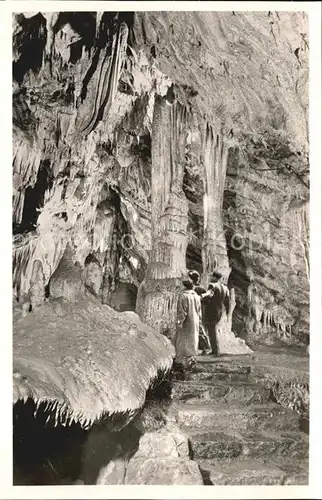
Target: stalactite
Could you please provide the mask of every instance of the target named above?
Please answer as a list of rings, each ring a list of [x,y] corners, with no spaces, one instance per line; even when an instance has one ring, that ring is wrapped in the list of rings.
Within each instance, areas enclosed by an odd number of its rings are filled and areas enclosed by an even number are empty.
[[[26,240],[16,246],[14,243],[13,250],[13,288],[15,296],[18,298],[23,294],[27,294],[29,290],[29,280],[26,284],[26,276],[30,267],[30,263],[32,260],[35,249],[35,239],[28,237]]]
[[[298,228],[299,240],[303,249],[303,257],[304,259],[307,278],[309,281],[310,277],[309,257],[310,249],[309,251],[308,231],[309,223],[308,218],[309,220],[308,213],[308,207],[304,204],[301,211],[298,215]]]
[[[82,130],[82,133],[86,136],[94,129],[104,110],[104,109],[108,111],[114,99],[117,90],[120,74],[126,51],[128,32],[128,28],[126,24],[122,23],[118,25],[117,33],[113,36],[112,53],[109,57],[109,48],[107,48],[100,67],[98,81],[92,115],[89,121]]]
[[[102,253],[108,250],[111,246],[111,240],[115,221],[114,214],[112,210],[105,210],[103,214],[98,213],[93,227],[93,244],[92,244],[94,252],[98,251]]]
[[[41,237],[35,233],[31,233],[22,239],[15,239],[13,245],[13,290],[16,297],[23,297],[35,293],[31,289],[35,261],[39,261],[41,268],[41,281],[46,284],[57,267],[66,247],[67,241],[66,237],[62,238],[60,234],[50,233]],[[35,289],[40,287],[38,282]],[[39,289],[37,293],[39,297]]]
[[[46,20],[47,37],[45,51],[45,56],[50,60],[52,56],[53,52],[53,48],[55,39],[54,27],[57,21],[59,16],[58,12],[48,12],[46,13],[42,13]]]
[[[96,37],[97,39],[99,35],[100,25],[101,27],[101,22],[103,14],[103,11],[98,11],[96,14]]]
[[[227,255],[226,243],[222,219],[222,210],[223,196],[226,174],[228,154],[228,148],[223,139],[222,135],[215,133],[212,126],[207,123],[203,142],[203,161],[205,172],[204,220],[204,239],[202,251],[203,255],[203,259],[204,273],[206,277],[213,271],[216,262],[224,275],[224,278],[228,279],[230,270]]]

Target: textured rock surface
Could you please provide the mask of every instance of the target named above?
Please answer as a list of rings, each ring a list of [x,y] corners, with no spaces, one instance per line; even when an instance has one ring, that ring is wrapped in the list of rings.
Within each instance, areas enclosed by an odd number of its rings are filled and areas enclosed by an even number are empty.
[[[188,441],[187,437],[178,430],[176,431],[167,429],[163,429],[162,431],[150,433],[147,433],[140,438],[139,447],[135,454],[134,459],[150,458],[169,457],[176,458],[181,457],[189,458]]]
[[[164,427],[160,430],[146,433],[140,437],[135,447],[129,445],[133,439],[133,425],[131,429],[127,429],[127,439],[118,438],[119,450],[107,464],[101,468],[96,483],[108,485],[119,484],[131,484],[135,485],[146,484],[203,484],[202,477],[197,464],[189,459],[188,438],[173,426]],[[101,432],[99,442],[101,462],[107,461],[108,455],[108,449],[112,449],[110,435],[104,436]],[[91,440],[87,444],[90,455],[96,458],[98,446]],[[94,467],[89,459],[87,470],[91,471]],[[105,448],[105,453],[102,453],[102,442],[106,441]]]
[[[282,464],[279,466],[273,466],[268,463],[257,462],[249,460],[241,463],[227,464],[223,471],[216,463],[215,468],[211,463],[203,462],[201,466],[203,471],[204,478],[207,484],[220,485],[301,485],[308,484],[307,473],[305,470],[294,470],[291,465],[288,467]]]
[[[203,485],[202,477],[197,464],[193,460],[169,459],[168,457],[158,458],[159,459],[151,458],[133,460],[130,462],[127,470],[126,484],[165,485]]]
[[[118,313],[106,305],[102,304],[88,293],[80,300],[72,303],[63,298],[50,301],[24,317],[18,318],[14,324],[13,354],[14,358],[14,400],[32,398],[38,403],[51,406],[52,418],[70,424],[73,420],[79,421],[86,426],[101,418],[104,414],[122,413],[132,415],[143,405],[147,389],[158,376],[171,368],[174,350],[169,340],[145,326],[134,312]],[[69,282],[64,279],[64,286],[70,296]]]
[[[71,258],[84,272],[86,285],[104,302],[120,310],[138,310],[143,319],[171,337],[174,332],[173,324],[178,282],[186,265],[199,269],[205,278],[216,262],[236,290],[237,304],[233,320],[233,331],[254,341],[279,337],[290,343],[306,342],[308,333],[308,213],[307,104],[308,68],[307,19],[304,13],[228,12],[141,12],[137,13],[64,13],[15,15],[13,37],[13,144],[14,296],[22,303],[36,307],[50,291],[49,283],[67,248]]]
[[[190,373],[195,375],[192,381],[187,372],[182,374],[185,380],[176,380],[179,374],[173,371],[174,384],[173,403],[168,419],[176,424],[189,439],[190,456],[199,465],[205,485],[255,485],[308,484],[308,429],[303,427],[302,419],[305,414],[302,409],[296,408],[297,412],[282,407],[295,409],[291,403],[294,396],[292,391],[288,390],[288,404],[281,400],[279,405],[273,403],[274,397],[269,381],[270,376],[288,383],[295,383],[297,378],[304,380],[308,377],[308,359],[296,351],[285,356],[276,349],[266,348],[247,357],[241,356],[237,360],[233,357],[225,357],[217,360],[211,357],[200,357]],[[211,380],[204,380],[203,374],[212,376]],[[239,374],[241,378],[237,381],[230,378]],[[269,378],[264,372],[270,367]],[[262,366],[262,371],[257,369]]]
[[[234,228],[235,237],[230,232],[228,253],[233,271],[230,277],[230,284],[235,287],[237,304],[234,319],[234,326],[238,332],[248,331],[248,337],[255,341],[262,337],[277,337],[291,344],[296,342],[299,332],[303,332],[303,339],[307,335],[309,318],[308,314],[309,294],[308,284],[309,272],[309,258],[308,235],[309,221],[308,202],[309,192],[305,177],[298,177],[294,172],[308,172],[308,159],[303,159],[301,150],[296,151],[280,133],[275,130],[266,134],[260,139],[246,138],[245,150],[244,154],[232,150],[226,185],[228,195],[224,207],[224,216],[226,225]],[[294,166],[299,164],[303,165],[298,169]]]
[[[140,440],[138,449],[129,462],[127,467],[125,479],[125,484],[153,484],[168,485],[203,484],[202,477],[197,464],[189,459],[188,438],[177,429],[172,427],[165,427],[162,431],[149,433],[142,436]]]
[[[217,354],[218,356],[231,355],[243,355],[250,354],[253,352],[243,339],[235,336],[232,330],[233,326],[233,314],[236,306],[235,291],[232,287],[230,291],[228,313],[225,307],[222,308],[222,315],[216,327],[216,342]]]

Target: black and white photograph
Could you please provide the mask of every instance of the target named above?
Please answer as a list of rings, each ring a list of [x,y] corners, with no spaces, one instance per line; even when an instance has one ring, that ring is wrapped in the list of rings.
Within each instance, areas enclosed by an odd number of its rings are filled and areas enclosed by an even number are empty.
[[[166,485],[193,486],[309,486],[310,428],[310,242],[310,172],[322,165],[310,162],[309,91],[311,37],[308,11],[291,8],[299,2],[283,2],[284,8],[258,9],[228,9],[198,9],[199,1],[169,10],[138,9],[135,2],[102,2],[102,10],[91,8],[91,2],[79,2],[77,11],[68,7],[69,2],[53,2],[52,12],[45,9],[40,1],[12,13],[11,39],[12,51],[12,391],[12,486]]]

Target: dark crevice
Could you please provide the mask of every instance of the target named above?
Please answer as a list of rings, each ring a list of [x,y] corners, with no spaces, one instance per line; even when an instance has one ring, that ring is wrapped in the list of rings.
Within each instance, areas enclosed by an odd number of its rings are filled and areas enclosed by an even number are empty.
[[[183,191],[187,199],[194,204],[198,204],[202,203],[204,192],[204,187],[203,180],[200,176],[198,172],[194,172],[193,168],[187,165],[184,171],[183,182]]]
[[[95,255],[94,255],[91,253],[86,257],[85,262],[85,266],[90,265],[88,264],[94,263],[100,266],[100,264],[98,260]]]
[[[132,143],[132,147],[134,155],[136,153],[139,155],[143,162],[148,162],[151,158],[151,137],[149,133],[145,134],[143,134],[139,136],[138,135],[137,141],[136,143]]]
[[[152,46],[150,50],[151,56],[154,58],[158,57],[156,55],[156,50],[155,46]]]
[[[121,210],[121,201],[119,191],[117,187],[109,187],[106,199],[101,202],[102,206],[106,204],[113,209],[115,216],[115,221],[113,231],[113,241],[111,245],[111,251],[107,257],[109,264],[103,275],[102,292],[101,300],[115,309],[119,311],[135,311],[137,295],[137,285],[134,283],[122,281],[121,272],[121,266],[125,265],[135,275],[139,278],[142,271],[143,264],[140,255],[136,254],[131,235],[131,232]],[[138,266],[136,270],[131,263],[131,257],[135,257],[138,261]]]
[[[24,87],[20,87],[19,90],[13,93],[12,104],[12,109],[13,117],[12,115],[13,125],[19,128],[27,134],[31,140],[36,132],[37,122],[26,101],[26,90]]]
[[[203,469],[199,466],[200,473],[201,473],[204,485],[211,485],[215,484],[211,481],[210,476],[210,472],[204,469]]]
[[[46,27],[46,22],[43,16],[40,13],[26,20],[23,15],[18,16],[18,21],[21,27],[21,31],[13,39],[14,46],[18,48],[18,52],[20,56],[18,60],[13,62],[13,79],[17,81],[20,85],[22,82],[25,74],[30,70],[36,73],[40,70],[43,60],[43,54],[46,43],[47,32]]]
[[[46,424],[46,420],[49,414],[44,409],[45,404],[41,405],[35,417],[36,404],[30,399],[25,403],[18,401],[13,408],[13,468],[14,484],[40,485],[57,484],[64,484],[63,480],[68,478],[70,482],[77,479],[80,475],[81,463],[80,458],[82,445],[86,437],[86,433],[79,425],[75,423],[68,427],[56,426],[50,423]]]
[[[189,243],[187,247],[186,256],[186,265],[187,269],[193,269],[197,270],[201,275],[203,271],[202,256],[202,254],[201,247],[198,247],[190,243]]]
[[[25,191],[23,212],[20,224],[13,224],[13,234],[28,232],[33,231],[36,226],[39,214],[39,210],[43,207],[45,192],[52,188],[53,179],[49,160],[43,160],[40,165],[35,185],[33,187],[29,186]]]
[[[80,95],[80,101],[82,102],[86,99],[87,93],[87,87],[95,72],[98,64],[100,52],[99,50],[96,50],[94,56],[93,56],[91,65],[86,74],[83,81],[82,89]]]

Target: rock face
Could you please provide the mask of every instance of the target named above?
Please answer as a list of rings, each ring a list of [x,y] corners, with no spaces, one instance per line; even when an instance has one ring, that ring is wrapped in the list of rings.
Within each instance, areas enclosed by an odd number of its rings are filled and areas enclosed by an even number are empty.
[[[309,248],[308,244],[309,226],[308,200],[309,192],[307,182],[299,173],[301,169],[306,170],[307,160],[303,163],[301,151],[295,151],[279,132],[273,131],[260,139],[248,138],[246,142],[247,155],[245,160],[235,149],[231,151],[225,188],[228,195],[224,204],[224,216],[226,225],[234,228],[234,233],[229,229],[228,246],[228,253],[233,270],[230,276],[230,283],[236,291],[237,306],[234,321],[235,330],[242,335],[244,330],[255,341],[261,338],[277,336],[289,343],[297,342],[301,331],[303,341],[307,334],[309,295],[308,283],[309,277]],[[302,167],[294,169],[301,162]]]
[[[188,441],[187,437],[175,429],[168,429],[166,428],[159,431],[147,433],[140,438],[137,450],[128,461],[114,459],[107,467],[101,471],[97,483],[98,484],[157,485],[184,485],[188,484],[203,485],[202,477],[197,464],[189,459]]]
[[[232,327],[238,335],[255,341],[280,337],[291,343],[308,341],[308,174],[307,105],[308,68],[307,19],[304,13],[210,12],[62,13],[14,15],[13,48],[13,240],[14,296],[26,309],[35,308],[56,291],[54,273],[66,257],[83,271],[79,280],[104,303],[121,310],[137,310],[142,319],[170,337],[174,335],[174,320],[179,281],[186,267],[198,269],[206,280],[215,262],[236,291],[237,303]]]

